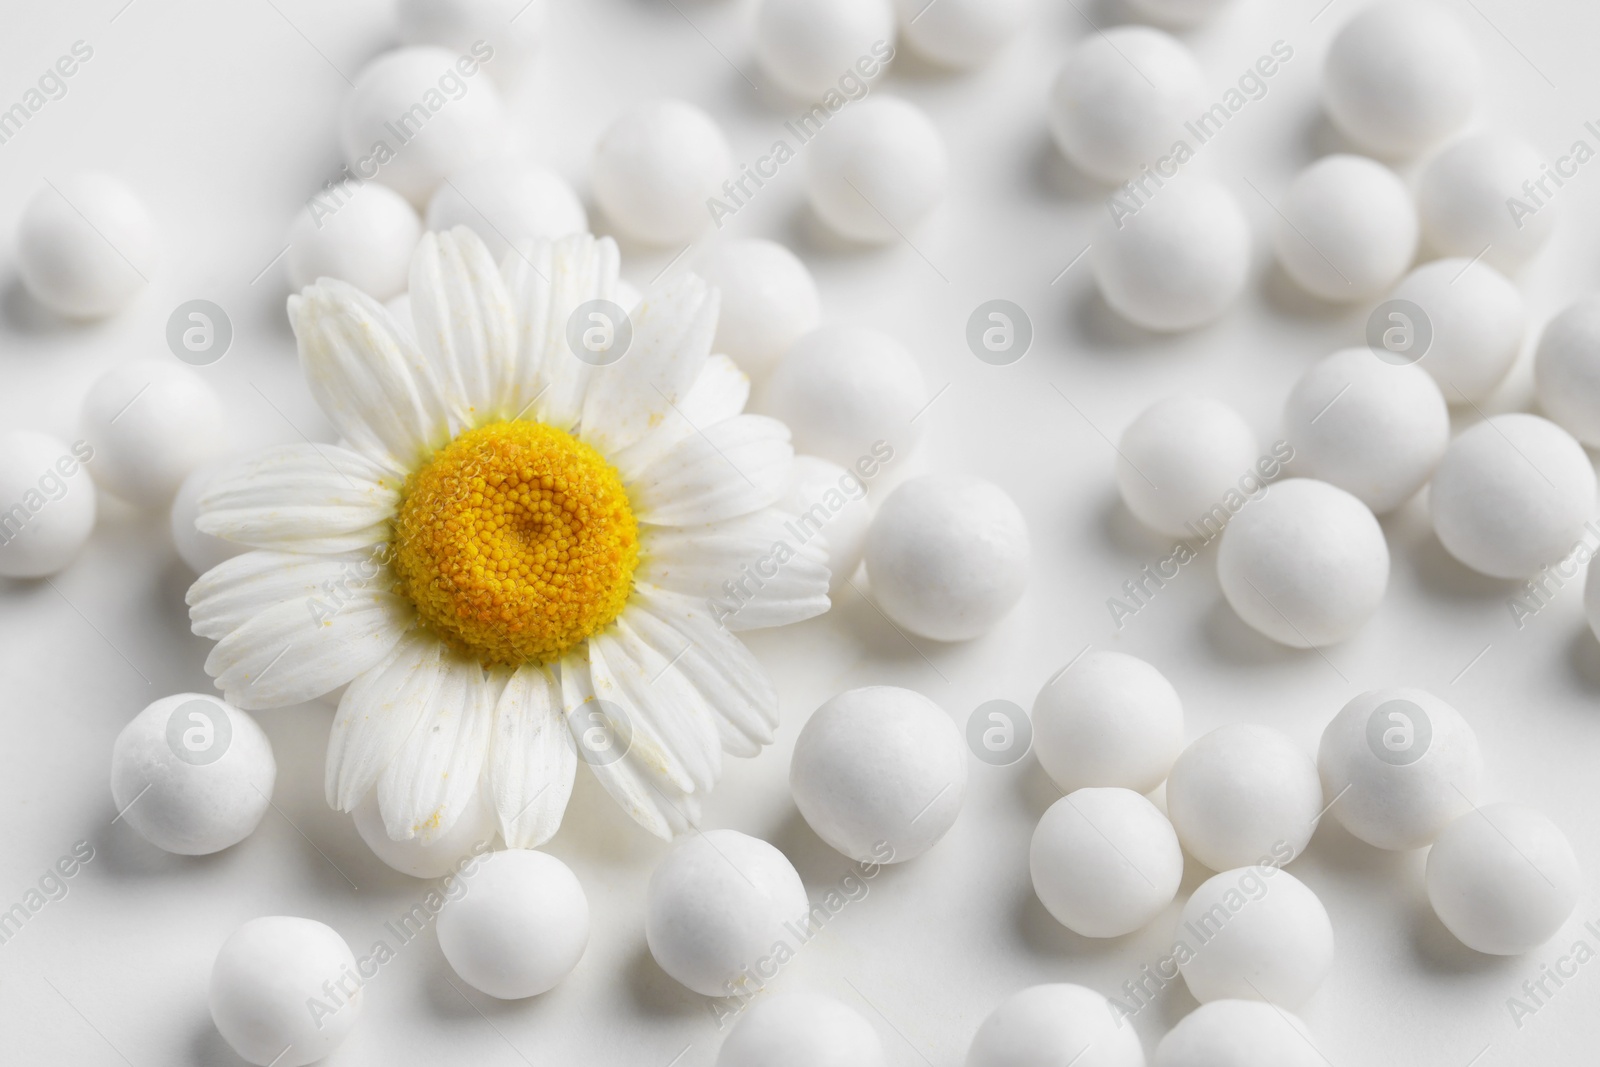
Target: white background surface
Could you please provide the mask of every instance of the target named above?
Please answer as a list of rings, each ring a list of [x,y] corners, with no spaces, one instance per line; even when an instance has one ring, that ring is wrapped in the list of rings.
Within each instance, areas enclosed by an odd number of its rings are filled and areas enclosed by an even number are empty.
[[[850,869],[799,820],[786,788],[787,755],[802,720],[827,695],[854,684],[901,683],[933,697],[961,723],[978,703],[1001,696],[1028,706],[1042,682],[1088,644],[1148,656],[1183,693],[1191,736],[1233,719],[1277,725],[1312,751],[1323,723],[1358,690],[1405,683],[1432,688],[1468,715],[1488,756],[1487,796],[1542,806],[1567,830],[1588,873],[1600,872],[1600,648],[1585,628],[1576,584],[1519,632],[1505,604],[1509,586],[1471,575],[1443,554],[1417,501],[1385,522],[1395,558],[1389,599],[1362,635],[1321,655],[1278,648],[1243,627],[1219,599],[1210,550],[1116,633],[1104,600],[1171,545],[1137,529],[1115,499],[1109,441],[1146,403],[1177,390],[1203,390],[1235,403],[1269,443],[1283,393],[1311,360],[1359,338],[1365,310],[1314,307],[1290,293],[1259,240],[1276,197],[1297,169],[1339,143],[1317,111],[1314,86],[1326,38],[1358,5],[1320,0],[1242,0],[1191,39],[1216,96],[1278,38],[1295,56],[1189,168],[1226,179],[1257,227],[1258,257],[1247,297],[1217,325],[1177,339],[1150,338],[1119,325],[1094,294],[1086,259],[1052,282],[1089,242],[1102,195],[1065,171],[1044,133],[1043,93],[1066,46],[1092,30],[1071,2],[1046,0],[1036,29],[975,77],[939,75],[903,58],[880,90],[923,104],[948,138],[955,171],[948,205],[911,247],[847,252],[815,237],[803,210],[801,162],[790,165],[722,234],[775,236],[797,248],[818,274],[827,319],[881,326],[913,346],[935,393],[918,464],[967,471],[998,481],[1026,511],[1036,546],[1033,580],[1021,607],[989,636],[963,646],[909,645],[852,593],[824,618],[752,642],[779,682],[786,714],[777,744],[754,761],[733,761],[704,821],[769,838],[791,856],[815,899]],[[95,56],[0,155],[0,422],[71,437],[82,392],[101,369],[134,356],[166,357],[162,328],[173,306],[198,296],[223,304],[236,325],[233,351],[203,373],[227,399],[244,445],[332,437],[298,378],[280,265],[252,281],[279,250],[290,215],[337,168],[336,113],[350,74],[393,40],[385,2],[134,0],[45,5],[8,0],[0,41],[0,101],[8,105],[79,38]],[[169,547],[164,521],[107,502],[87,553],[55,581],[0,586],[0,907],[10,906],[77,840],[91,841],[96,858],[0,952],[0,1062],[7,1064],[237,1064],[209,1023],[204,988],[215,948],[245,918],[280,912],[328,921],[362,954],[427,888],[382,866],[321,796],[326,704],[260,714],[280,763],[275,806],[252,839],[199,860],[161,854],[113,819],[106,772],[116,731],[152,698],[209,685],[181,600],[191,578]],[[1010,769],[973,763],[967,808],[932,854],[881,875],[806,948],[776,984],[825,990],[858,1007],[880,1029],[893,1065],[959,1065],[974,1028],[1001,998],[1028,983],[1075,980],[1110,994],[1169,947],[1179,904],[1143,932],[1107,942],[1076,938],[1048,918],[1029,887],[1025,851],[1035,820],[1056,794],[1031,757]],[[575,867],[591,899],[595,932],[583,963],[560,989],[527,1003],[457,993],[431,933],[405,947],[368,987],[364,1021],[331,1064],[712,1064],[720,1037],[706,1002],[663,976],[645,951],[640,906],[648,872],[662,853],[583,774],[553,852]],[[1326,820],[1294,870],[1328,905],[1340,947],[1332,975],[1302,1013],[1331,1064],[1588,1063],[1600,1039],[1600,963],[1590,963],[1519,1030],[1504,1002],[1600,915],[1594,892],[1552,944],[1523,958],[1486,958],[1459,947],[1430,914],[1421,885],[1423,854],[1379,854]],[[740,161],[762,155],[797,106],[755,89],[744,3],[712,0],[557,0],[544,56],[513,102],[529,150],[580,184],[599,128],[625,103],[655,94],[691,99],[723,121]],[[63,326],[35,307],[17,286],[8,240],[24,201],[48,179],[88,166],[119,173],[145,197],[166,232],[166,260],[149,293],[128,313],[98,326]],[[1553,158],[1600,115],[1600,9],[1588,4],[1450,0],[1486,60],[1484,124],[1518,131]],[[1600,162],[1561,192],[1567,224],[1522,278],[1536,325],[1595,284]],[[1038,330],[1032,352],[1009,369],[981,365],[962,340],[970,310],[994,296],[1022,304]],[[1134,1021],[1148,1049],[1194,1002],[1177,982]],[[625,251],[625,273],[644,284],[671,256]],[[1525,362],[1495,408],[1526,404]],[[1126,16],[1077,0],[1103,26]],[[1204,876],[1191,862],[1184,893]]]

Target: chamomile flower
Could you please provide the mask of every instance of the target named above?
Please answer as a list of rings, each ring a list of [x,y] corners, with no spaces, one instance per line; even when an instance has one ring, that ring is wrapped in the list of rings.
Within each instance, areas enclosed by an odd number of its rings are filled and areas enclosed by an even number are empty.
[[[374,788],[389,836],[429,838],[450,825],[484,789],[508,847],[537,847],[558,829],[581,759],[634,820],[663,838],[692,827],[727,754],[752,757],[771,739],[778,712],[775,689],[734,631],[796,622],[827,610],[828,568],[821,538],[796,545],[778,509],[793,455],[787,428],[774,419],[742,413],[750,383],[727,358],[709,353],[717,321],[717,293],[691,274],[650,293],[623,325],[594,319],[618,300],[617,248],[585,234],[511,251],[500,268],[468,229],[425,236],[409,270],[413,323],[399,324],[379,303],[345,283],[324,279],[288,300],[303,369],[313,395],[343,437],[339,445],[280,445],[220,473],[200,501],[197,528],[253,548],[205,573],[188,592],[194,631],[217,642],[205,665],[230,702],[247,710],[294,704],[344,687],[332,728],[325,775],[329,804],[349,812]],[[592,358],[576,339],[593,324],[631,330],[631,342],[616,362]]]

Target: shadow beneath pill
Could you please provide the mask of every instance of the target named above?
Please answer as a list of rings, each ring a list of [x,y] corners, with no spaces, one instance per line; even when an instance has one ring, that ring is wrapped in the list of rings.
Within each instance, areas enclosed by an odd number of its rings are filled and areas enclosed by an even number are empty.
[[[1450,554],[1431,530],[1427,536],[1418,538],[1405,549],[1413,571],[1419,584],[1428,594],[1451,601],[1481,604],[1507,600],[1517,594],[1520,584],[1516,580],[1495,578],[1472,570]]]
[[[1128,508],[1119,493],[1112,491],[1105,494],[1097,511],[1098,519],[1094,526],[1100,537],[1101,547],[1111,550],[1133,565],[1169,556],[1181,539],[1155,530],[1139,521]]]
[[[1046,771],[1035,756],[1024,757],[1021,771],[1014,776],[1015,792],[1035,821],[1043,815],[1045,811],[1065,795]]]
[[[1347,320],[1352,322],[1349,344],[1354,345],[1361,343],[1359,316],[1365,313],[1375,301],[1361,300],[1348,303],[1337,303],[1321,299],[1301,287],[1285,270],[1274,255],[1260,275],[1261,294],[1268,312],[1280,319],[1290,319],[1300,324],[1307,323],[1327,324]]]
[[[0,320],[8,332],[33,336],[59,335],[83,330],[86,324],[75,322],[58,315],[34,299],[27,291],[19,277],[13,276],[0,283]]]
[[[1196,331],[1172,334],[1164,334],[1144,329],[1120,315],[1105,300],[1097,286],[1086,285],[1072,296],[1066,305],[1073,336],[1086,346],[1078,349],[1091,357],[1102,358],[1108,353],[1121,360],[1133,354],[1142,356],[1151,353],[1158,355],[1175,354]],[[1084,260],[1072,268],[1073,275],[1089,266],[1087,255]]]
[[[1590,695],[1600,695],[1600,641],[1588,625],[1575,628],[1568,643],[1567,663],[1571,674]]]
[[[1519,956],[1498,956],[1481,953],[1466,946],[1453,935],[1437,916],[1427,898],[1425,887],[1418,885],[1407,903],[1411,920],[1408,925],[1410,947],[1418,963],[1426,970],[1438,975],[1484,975],[1499,974],[1508,982],[1514,983],[1514,977],[1527,965]]]
[[[1295,162],[1302,168],[1325,156],[1335,154],[1355,154],[1374,157],[1390,166],[1393,162],[1357,146],[1333,123],[1324,110],[1318,107],[1306,116],[1298,141],[1287,142],[1299,152]]]
[[[1220,592],[1200,622],[1203,638],[1211,651],[1229,665],[1257,667],[1272,664],[1284,664],[1298,661],[1309,664],[1321,664],[1323,655],[1333,658],[1326,648],[1320,656],[1316,650],[1291,648],[1276,642],[1255,630],[1242,620]]]
[[[186,1054],[183,1063],[199,1067],[245,1067],[247,1062],[236,1053],[221,1035],[207,1013],[201,1011],[196,1013],[194,1028],[186,1049]]]
[[[626,967],[623,977],[623,985],[635,1009],[644,1015],[659,1019],[702,1017],[711,1018],[713,999],[692,991],[663,971],[651,954],[647,944],[641,943]]]
[[[1076,203],[1087,204],[1103,201],[1115,190],[1115,186],[1100,180],[1088,174],[1063,155],[1048,130],[1042,130],[1034,142],[1028,161],[1027,170],[1035,190],[1051,197]]]

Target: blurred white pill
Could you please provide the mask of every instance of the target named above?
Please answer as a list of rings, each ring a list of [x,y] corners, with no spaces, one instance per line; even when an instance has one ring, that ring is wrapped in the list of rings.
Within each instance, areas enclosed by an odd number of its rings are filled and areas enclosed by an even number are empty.
[[[1038,0],[896,0],[901,34],[918,54],[946,67],[961,69],[977,67],[987,62],[1009,43],[1038,11]]]
[[[1274,484],[1262,498],[1243,507],[1223,531],[1217,557],[1218,578],[1225,597],[1244,622],[1274,641],[1296,648],[1313,648],[1351,638],[1378,609],[1387,587],[1390,563],[1387,541],[1373,513],[1355,496],[1326,482],[1294,477]]]
[[[1246,495],[1259,489],[1260,481],[1256,467],[1259,449],[1255,434],[1236,411],[1219,401],[1200,396],[1177,396],[1162,400],[1143,410],[1123,432],[1117,449],[1116,477],[1122,499],[1137,519],[1162,533],[1177,537],[1196,537],[1199,524],[1231,495]],[[1252,488],[1247,492],[1241,488],[1241,481]]]
[[[1116,1010],[1105,996],[1081,985],[1056,983],[1026,987],[1001,1002],[981,1023],[969,1048],[964,1067],[1053,1067],[1070,1064],[1080,1067],[1144,1067],[1145,1061],[1137,1033],[1118,1018]]]
[[[469,857],[487,852],[495,839],[496,827],[492,809],[485,803],[481,792],[475,793],[467,808],[448,827],[424,827],[412,838],[397,840],[390,837],[385,826],[375,789],[352,812],[354,824],[361,838],[378,858],[390,868],[413,877],[427,879],[438,878],[458,869]]]
[[[857,97],[894,55],[895,19],[890,0],[761,0],[754,19],[754,48],[762,72],[784,92],[799,100],[832,102],[830,93],[840,101]]]
[[[1316,991],[1332,966],[1335,945],[1332,927],[1326,910],[1314,892],[1289,873],[1268,865],[1225,871],[1213,876],[1197,888],[1183,908],[1180,929],[1200,942],[1179,966],[1190,992],[1202,1003],[1222,999],[1254,999],[1289,1008],[1298,1007]]]
[[[85,440],[68,445],[40,432],[19,429],[0,434],[0,575],[16,578],[37,578],[55,574],[70,564],[84,547],[94,527],[97,511],[95,485],[85,468],[96,457],[93,449]]]
[[[640,102],[629,107],[604,130],[594,151],[591,178],[596,201],[609,220],[627,237],[654,246],[689,242],[710,226],[713,219],[706,202],[721,195],[723,185],[733,174],[731,150],[718,124],[700,108],[677,99],[659,99]]]
[[[1457,258],[1435,260],[1411,271],[1390,294],[1391,302],[1406,301],[1421,309],[1424,318],[1420,326],[1432,339],[1420,357],[1420,365],[1437,380],[1448,403],[1478,402],[1488,398],[1503,381],[1519,354],[1526,327],[1526,306],[1520,291],[1509,279],[1485,263]]]
[[[1117,937],[1146,926],[1173,901],[1182,877],[1183,859],[1178,839],[1166,817],[1146,797],[1125,788],[1085,788],[1061,797],[1044,813],[1031,839],[1029,859],[1032,882],[1040,901],[1061,924],[1085,937]]]
[[[646,895],[645,935],[652,956],[666,973],[690,989],[706,996],[723,997],[751,992],[746,970],[771,957],[775,945],[794,938],[788,923],[805,922],[811,904],[799,876],[784,854],[768,843],[733,830],[715,829],[680,838],[652,873]]]
[[[498,262],[513,245],[529,240],[550,240],[588,230],[587,214],[580,199],[567,181],[550,169],[519,159],[496,158],[479,162],[449,175],[429,199],[426,216],[427,229],[441,231],[464,225],[478,234]]]
[[[1185,45],[1164,31],[1133,24],[1087,34],[1070,51],[1050,89],[1047,114],[1055,141],[1064,155],[1087,174],[1104,182],[1122,182],[1170,151],[1174,143],[1183,138],[1183,123],[1204,107],[1205,80],[1197,60]]]
[[[902,239],[924,221],[944,198],[948,184],[949,161],[942,135],[925,111],[898,97],[875,96],[841,111],[818,137],[807,159],[807,191],[812,207],[825,224],[843,236],[859,242],[884,243]]]
[[[1293,468],[1298,474],[1328,482],[1356,496],[1377,514],[1387,513],[1411,498],[1432,476],[1449,443],[1450,426],[1448,408],[1441,391],[1430,376],[1416,365],[1395,364],[1379,357],[1372,348],[1342,348],[1314,364],[1298,380],[1286,400],[1282,419],[1285,436],[1294,449]]]
[[[340,139],[351,174],[360,179],[382,181],[420,209],[448,175],[499,152],[505,139],[505,119],[497,90],[484,75],[485,49],[481,48],[462,54],[447,48],[413,45],[381,54],[362,69],[340,112]]]
[[[1033,748],[1042,767],[1064,794],[1089,786],[1116,786],[1147,794],[1163,781],[1183,746],[1184,724],[1181,700],[1170,682],[1151,663],[1123,653],[1097,650],[1084,653],[1051,679],[1038,693],[1032,709]]]
[[[850,326],[822,326],[800,337],[776,365],[761,393],[761,410],[788,425],[797,451],[821,456],[849,469],[865,456],[884,460],[908,457],[921,437],[921,425],[914,420],[927,402],[927,389],[917,360],[899,341],[879,331]]]
[[[1449,553],[1471,569],[1498,578],[1524,578],[1570,555],[1584,533],[1584,523],[1595,513],[1596,479],[1593,463],[1583,448],[1567,431],[1536,415],[1511,413],[1491,417],[1459,434],[1450,445],[1432,481],[1429,498],[1435,532]]]
[[[972,476],[927,474],[902,482],[879,506],[867,533],[864,558],[873,598],[888,618],[912,633],[940,641],[970,640],[988,631],[1015,606],[1024,591],[1030,567],[1031,547],[1026,521],[1015,503],[1000,487]]]
[[[1411,263],[1417,247],[1418,222],[1409,191],[1393,170],[1364,157],[1341,154],[1323,157],[1299,173],[1281,199],[1274,214],[1272,238],[1278,261],[1297,284],[1322,300],[1348,302],[1370,297],[1391,287]]]
[[[1128,6],[1140,15],[1152,21],[1176,28],[1186,28],[1196,26],[1208,21],[1230,4],[1233,0],[1127,0]]]
[[[475,989],[502,1000],[522,999],[544,993],[564,980],[578,964],[587,945],[590,927],[590,905],[576,876],[566,864],[545,852],[510,848],[482,857],[458,884],[465,890],[445,904],[435,924],[441,951],[457,975]]]
[[[1253,724],[1233,723],[1206,733],[1185,748],[1172,766],[1166,788],[1167,812],[1185,850],[1212,870],[1222,871],[1265,863],[1282,866],[1302,853],[1325,806],[1316,764],[1282,732]]]
[[[1321,77],[1324,106],[1336,126],[1363,148],[1391,156],[1414,156],[1445,139],[1465,123],[1478,105],[1481,72],[1479,58],[1466,32],[1454,15],[1434,0],[1379,0],[1356,13],[1339,30],[1329,47]]]
[[[880,1039],[872,1024],[857,1011],[832,998],[803,990],[766,995],[752,1002],[721,1045],[715,1067],[886,1067],[888,1062]]]
[[[719,318],[713,348],[730,357],[752,378],[764,377],[799,337],[816,328],[820,320],[820,298],[810,271],[794,253],[777,242],[761,239],[738,239],[718,245],[695,267],[698,274],[720,291]]]
[[[81,171],[54,179],[24,204],[16,231],[17,268],[24,286],[35,299],[57,313],[71,318],[90,319],[110,315],[128,305],[144,290],[157,265],[159,240],[156,225],[145,205],[127,184],[109,174]]]
[[[797,808],[816,834],[842,854],[861,863],[903,862],[925,853],[946,834],[960,813],[967,780],[967,750],[961,733],[943,708],[915,691],[889,686],[871,686],[842,692],[822,704],[803,725],[795,744],[788,778]]]
[[[1418,182],[1418,206],[1423,235],[1432,248],[1445,256],[1478,257],[1502,269],[1515,269],[1538,253],[1553,231],[1559,215],[1557,206],[1531,200],[1524,186],[1543,177],[1547,166],[1538,151],[1523,138],[1497,133],[1483,133],[1464,138],[1445,147],[1428,162]]]
[[[808,534],[820,533],[826,540],[830,573],[829,595],[836,595],[844,589],[861,562],[871,515],[862,469],[876,474],[877,460],[870,460],[849,471],[829,461],[813,456],[797,455],[792,463],[788,488],[777,506],[795,515],[794,526]]]
[[[1180,1020],[1158,1043],[1150,1067],[1326,1067],[1327,1061],[1318,1050],[1302,1020],[1279,1007],[1256,1000],[1223,999],[1206,1002]]]
[[[1252,245],[1248,223],[1235,198],[1214,181],[1195,178],[1167,185],[1133,214],[1104,224],[1090,257],[1100,291],[1110,307],[1135,324],[1153,331],[1187,331],[1218,318],[1242,293],[1247,279]]]
[[[299,291],[324,276],[345,281],[381,302],[392,298],[406,289],[410,259],[422,234],[422,224],[410,203],[391,188],[372,181],[359,186],[347,181],[317,194],[296,216],[287,234],[288,249],[283,260],[292,290]]]
[[[1539,405],[1550,418],[1587,445],[1600,447],[1600,297],[1580,300],[1568,306],[1546,325],[1537,347],[1534,365],[1535,384]]]
[[[398,0],[396,11],[397,27],[401,41],[410,45],[434,45],[450,49],[459,54],[473,55],[473,47],[483,41],[492,50],[492,56],[484,61],[484,69],[501,84],[508,84],[524,71],[539,49],[548,16],[549,0]]]
[[[174,361],[144,360],[119,363],[96,379],[85,398],[80,416],[80,431],[96,455],[88,467],[98,485],[114,495],[139,507],[167,507],[188,474],[226,450],[232,437],[226,412],[216,391],[195,371]]]
[[[1404,850],[1427,846],[1449,822],[1472,807],[1478,795],[1483,763],[1475,733],[1454,708],[1425,690],[1403,688],[1367,691],[1350,700],[1323,730],[1316,760],[1330,814],[1354,836],[1381,849]]]
[[[364,1003],[362,981],[353,952],[336,931],[321,922],[299,917],[268,916],[249,920],[232,933],[219,950],[211,969],[208,998],[211,1016],[220,1034],[240,1057],[257,1067],[304,1067],[327,1057],[344,1042],[356,1025]]]
[[[270,742],[252,716],[213,696],[182,692],[150,703],[120,731],[112,749],[111,793],[123,821],[158,848],[182,855],[206,855],[240,842],[255,829],[269,806],[277,769]]]
[[[193,572],[202,574],[226,560],[250,550],[249,546],[227,540],[198,530],[195,525],[199,500],[208,487],[211,479],[227,465],[223,460],[197,468],[186,476],[174,498],[170,514],[170,528],[177,554]]]
[[[1482,953],[1511,956],[1527,952],[1550,940],[1571,915],[1586,888],[1578,861],[1567,837],[1549,817],[1533,808],[1511,803],[1497,803],[1463,814],[1441,832],[1427,855],[1426,882],[1429,900],[1441,921],[1462,943]]]

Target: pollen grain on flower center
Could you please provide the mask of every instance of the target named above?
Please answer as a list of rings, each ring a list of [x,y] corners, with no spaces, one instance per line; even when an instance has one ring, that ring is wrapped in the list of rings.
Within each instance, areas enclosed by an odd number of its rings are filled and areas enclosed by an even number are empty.
[[[537,422],[496,422],[461,434],[409,478],[394,526],[394,568],[401,592],[413,601],[423,621],[450,644],[490,665],[550,661],[611,623],[626,604],[639,551],[637,523],[617,472],[591,447],[563,431]]]

